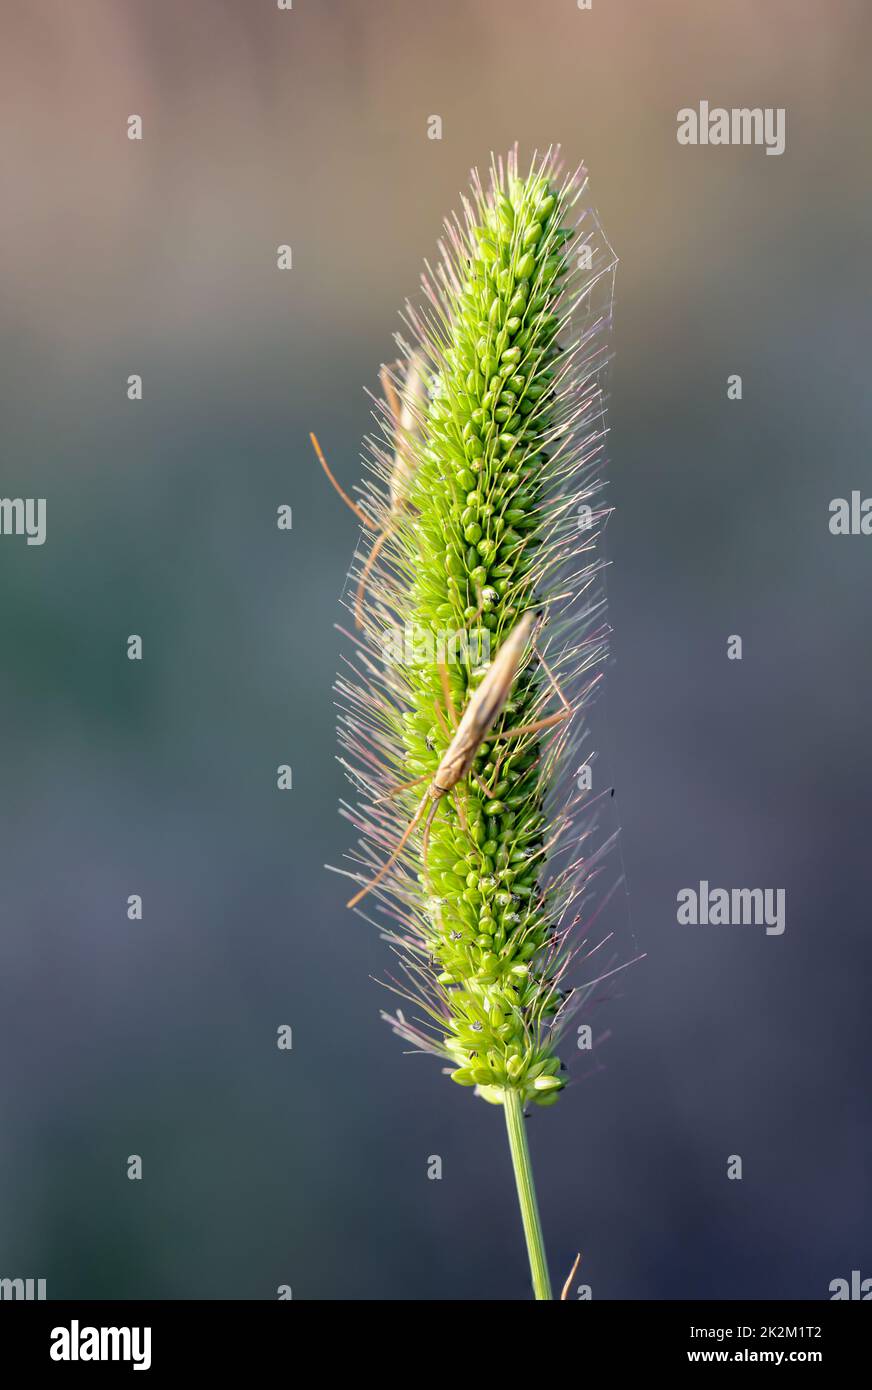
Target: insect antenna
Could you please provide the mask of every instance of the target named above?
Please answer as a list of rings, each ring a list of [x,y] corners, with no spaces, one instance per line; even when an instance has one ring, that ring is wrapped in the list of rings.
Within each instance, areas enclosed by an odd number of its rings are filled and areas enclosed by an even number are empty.
[[[378,530],[377,526],[349,496],[341,486],[329,467],[318,440],[314,432],[310,432],[310,438],[317,457],[330,482],[340,497],[364,525],[371,530]]]

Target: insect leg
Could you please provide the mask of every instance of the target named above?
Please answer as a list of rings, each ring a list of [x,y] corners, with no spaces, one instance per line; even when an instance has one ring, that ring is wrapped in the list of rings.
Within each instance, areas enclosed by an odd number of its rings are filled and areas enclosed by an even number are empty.
[[[424,877],[428,892],[431,892],[427,861],[429,845],[430,829],[441,799],[442,793],[438,793],[440,794],[434,799],[425,821],[424,827],[422,849],[422,854]]]
[[[429,789],[425,793],[406,829],[390,857],[372,879],[349,900],[347,907],[353,907],[381,881],[387,872],[397,860],[414,829],[419,822],[426,806],[429,795]],[[432,820],[432,814],[428,819]]]
[[[551,685],[562,705],[563,709],[555,714],[508,730],[502,731],[496,736],[501,739],[516,737],[529,733],[534,733],[553,726],[572,716],[575,710],[566,699],[550,667],[538,648],[534,648],[541,664]]]
[[[518,727],[496,733],[494,738],[503,739],[516,737],[530,733],[534,733],[546,728],[552,727],[570,717],[575,712],[570,706],[555,714]]]
[[[534,647],[540,662],[553,689],[564,708],[567,713],[572,713],[572,707],[566,699],[557,680],[542,654],[534,642]]]
[[[386,541],[394,528],[390,524],[384,527],[373,543],[358,580],[355,601],[355,610],[354,614],[356,626],[360,629],[364,627],[363,616],[363,604],[367,581],[373,565]]]
[[[471,776],[485,796],[490,799],[494,799],[495,793],[489,788],[485,784],[481,777],[472,769],[470,769],[469,776]]]
[[[429,774],[426,773],[404,784],[399,784],[390,788],[382,795],[374,799],[372,805],[378,804],[392,797],[402,791],[410,789],[424,781],[429,779]]]

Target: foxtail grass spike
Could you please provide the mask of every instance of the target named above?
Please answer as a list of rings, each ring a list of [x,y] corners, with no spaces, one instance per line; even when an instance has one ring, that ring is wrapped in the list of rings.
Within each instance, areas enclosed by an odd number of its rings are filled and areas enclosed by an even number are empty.
[[[601,679],[608,639],[597,538],[607,513],[602,497],[605,427],[602,375],[607,360],[615,258],[588,203],[585,171],[564,174],[553,150],[521,172],[515,151],[493,163],[486,188],[475,173],[460,215],[447,221],[438,264],[423,275],[423,304],[406,307],[399,365],[383,368],[377,435],[366,442],[367,477],[354,504],[367,521],[346,599],[357,626],[353,656],[338,682],[342,759],[357,795],[343,810],[360,834],[349,873],[357,885],[351,903],[377,913],[396,960],[387,982],[402,1006],[383,1016],[412,1048],[441,1057],[453,1082],[504,1108],[537,1298],[551,1298],[526,1139],[525,1108],[555,1105],[568,1079],[558,1047],[569,1022],[596,982],[578,985],[571,972],[596,948],[586,906],[610,844],[597,840],[597,797],[577,777],[587,734],[587,712]]]

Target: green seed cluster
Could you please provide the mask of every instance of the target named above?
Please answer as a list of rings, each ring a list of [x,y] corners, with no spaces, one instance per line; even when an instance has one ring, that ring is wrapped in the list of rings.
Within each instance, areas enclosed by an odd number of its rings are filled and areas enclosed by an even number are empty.
[[[476,222],[467,232],[445,332],[431,348],[436,386],[424,426],[420,462],[412,492],[415,558],[408,615],[416,629],[430,632],[438,651],[458,632],[487,634],[491,659],[524,612],[543,601],[536,589],[543,543],[549,538],[548,447],[553,429],[561,280],[567,269],[566,244],[573,232],[561,226],[562,200],[545,177],[516,178],[511,172],[476,209]],[[546,893],[540,886],[545,855],[544,778],[539,736],[503,740],[499,732],[530,722],[542,711],[543,677],[534,658],[521,669],[503,714],[476,755],[473,774],[443,800],[433,822],[421,884],[428,895],[426,942],[449,1011],[441,1046],[454,1065],[453,1079],[497,1103],[508,1086],[540,1104],[552,1104],[563,1083],[548,1029],[563,999],[548,973],[555,936]],[[437,664],[409,662],[403,674],[410,697],[402,734],[410,776],[433,776],[453,732]],[[453,707],[460,715],[486,672],[472,636],[466,659],[447,661]]]

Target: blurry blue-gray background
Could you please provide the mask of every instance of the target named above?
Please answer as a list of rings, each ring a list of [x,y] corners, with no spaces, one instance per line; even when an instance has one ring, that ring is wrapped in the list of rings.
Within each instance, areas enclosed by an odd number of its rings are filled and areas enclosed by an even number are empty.
[[[1,495],[47,498],[47,544],[0,538],[0,1276],[46,1277],[49,1297],[272,1298],[283,1283],[299,1298],[527,1297],[528,1282],[500,1113],[447,1083],[431,1059],[408,1057],[378,1017],[389,950],[345,905],[345,883],[321,868],[345,852],[331,690],[343,643],[333,626],[357,528],[314,464],[306,433],[316,427],[345,485],[354,483],[379,363],[471,166],[519,140],[523,158],[555,141],[591,170],[593,199],[619,258],[611,387],[609,589],[614,655],[604,705],[640,963],[624,973],[597,1068],[529,1126],[555,1279],[579,1249],[594,1298],[827,1298],[830,1279],[872,1269],[870,1226],[869,598],[872,538],[830,535],[829,500],[871,490],[870,393],[868,7],[855,0],[684,0],[543,0],[405,0],[187,0],[2,0]],[[699,103],[787,108],[786,151],[679,146],[675,112]],[[704,879],[719,885],[786,888],[787,929],[678,927],[675,893]],[[143,635],[144,661],[126,660],[128,634]],[[294,791],[276,790],[278,764],[293,765]],[[743,401],[726,400],[729,374],[743,375]],[[143,375],[144,400],[127,401],[129,374]],[[293,271],[275,269],[280,243],[293,246]],[[143,1156],[143,1181],[127,1180],[127,1155]],[[126,139],[129,114],[143,116],[143,142]],[[744,638],[743,661],[727,661],[728,635]],[[144,921],[127,921],[131,893],[143,895]],[[293,506],[292,533],[274,524],[282,502]],[[293,1051],[275,1047],[280,1024],[293,1026]],[[743,1180],[726,1179],[728,1155],[743,1157]],[[427,1181],[430,1154],[443,1157],[443,1181]],[[426,139],[432,113],[444,119],[443,140]]]

